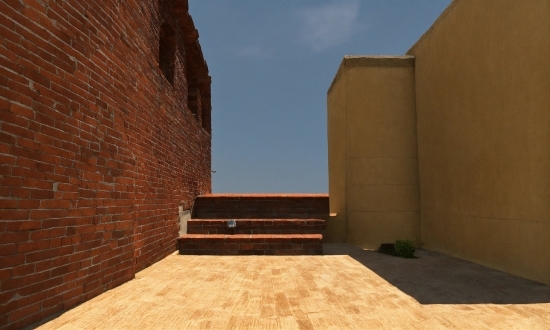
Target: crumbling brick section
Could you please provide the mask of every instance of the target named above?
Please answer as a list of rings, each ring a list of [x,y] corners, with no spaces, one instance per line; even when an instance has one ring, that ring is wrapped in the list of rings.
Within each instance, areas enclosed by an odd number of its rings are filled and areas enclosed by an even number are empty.
[[[183,205],[189,208],[197,195],[211,192],[210,76],[198,42],[198,34],[188,13],[187,0],[2,0],[0,4],[0,329],[21,328],[76,305],[133,278],[135,273],[175,251],[178,232],[178,207]],[[174,45],[159,65],[159,56],[167,51],[160,43],[162,25],[173,34],[163,37]],[[193,90],[194,100],[188,101],[189,89]],[[201,99],[195,102],[198,91]]]

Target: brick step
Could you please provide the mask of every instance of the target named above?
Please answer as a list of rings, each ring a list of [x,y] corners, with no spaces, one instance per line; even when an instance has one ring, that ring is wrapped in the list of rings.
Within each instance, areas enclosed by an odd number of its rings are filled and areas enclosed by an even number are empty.
[[[227,228],[228,219],[192,219],[187,221],[187,233],[190,234],[323,234],[325,227],[325,220],[317,219],[235,219],[237,224],[235,228]]]
[[[187,255],[322,255],[322,235],[318,234],[284,234],[280,235],[268,234],[259,234],[255,235],[241,234],[232,235],[214,234],[189,234],[181,236],[178,240],[179,250],[180,254]]]

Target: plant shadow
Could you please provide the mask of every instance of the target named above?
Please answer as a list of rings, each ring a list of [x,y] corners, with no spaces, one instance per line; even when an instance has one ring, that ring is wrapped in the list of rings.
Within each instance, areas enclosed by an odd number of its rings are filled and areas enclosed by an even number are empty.
[[[422,304],[521,304],[550,303],[550,286],[522,278],[440,253],[424,250],[416,250],[416,259],[406,259],[367,250],[348,244],[324,244],[324,255],[348,255],[406,294],[410,296]]]

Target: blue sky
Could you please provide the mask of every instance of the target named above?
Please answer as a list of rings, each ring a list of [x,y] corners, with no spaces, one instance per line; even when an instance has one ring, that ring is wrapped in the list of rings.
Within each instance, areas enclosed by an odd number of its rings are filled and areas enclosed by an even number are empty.
[[[212,161],[214,193],[232,192],[239,193],[253,192],[328,193],[326,93],[344,55],[403,55],[428,28],[452,0],[209,0],[190,0],[190,12],[199,31],[201,46],[212,77]]]

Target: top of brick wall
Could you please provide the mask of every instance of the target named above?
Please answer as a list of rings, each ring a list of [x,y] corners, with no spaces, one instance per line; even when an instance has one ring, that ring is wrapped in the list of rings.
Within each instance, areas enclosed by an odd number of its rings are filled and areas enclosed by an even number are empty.
[[[276,198],[327,198],[330,196],[327,194],[314,194],[292,193],[255,193],[239,194],[223,193],[221,194],[206,194],[197,197],[200,198],[258,198],[271,198],[275,197]]]
[[[223,219],[238,218],[243,219],[266,218],[313,218],[326,216],[329,212],[329,198],[328,194],[212,194],[199,196],[195,199],[195,203],[193,209],[193,218],[198,219]]]

